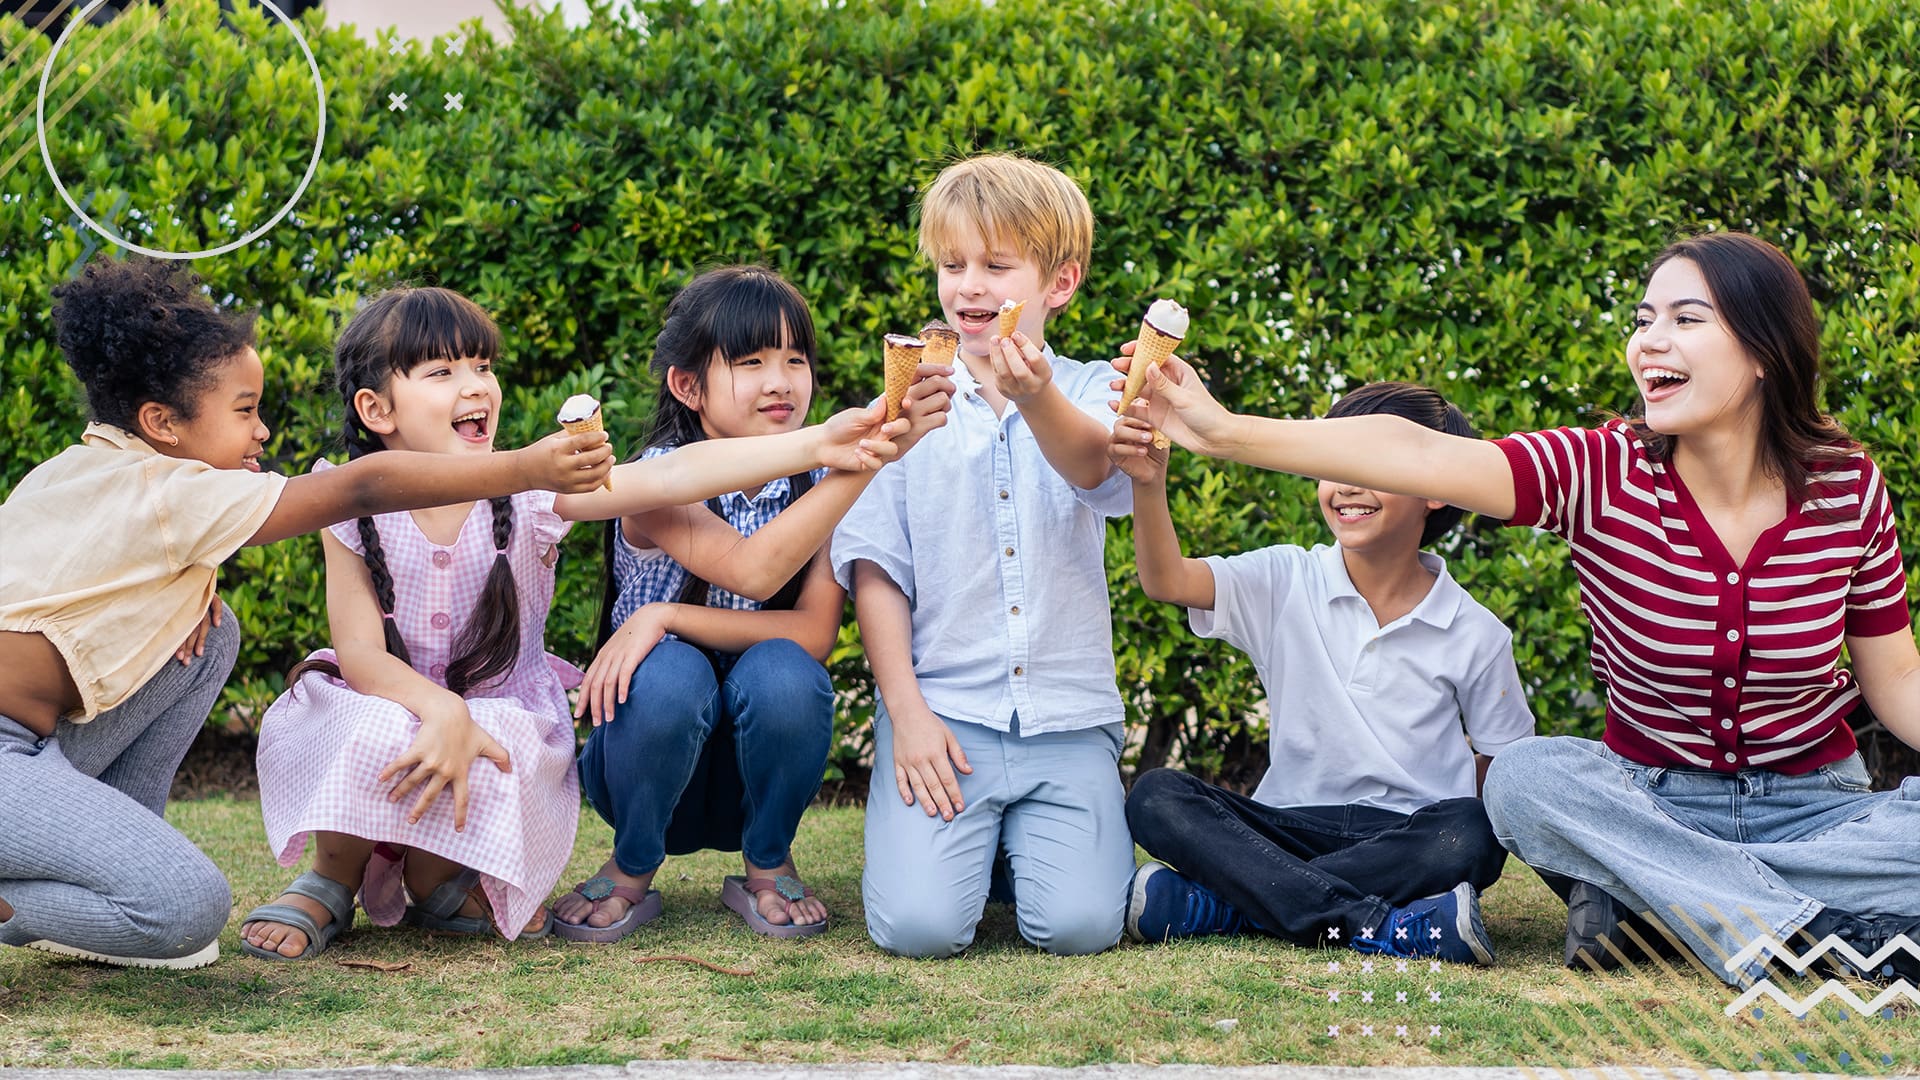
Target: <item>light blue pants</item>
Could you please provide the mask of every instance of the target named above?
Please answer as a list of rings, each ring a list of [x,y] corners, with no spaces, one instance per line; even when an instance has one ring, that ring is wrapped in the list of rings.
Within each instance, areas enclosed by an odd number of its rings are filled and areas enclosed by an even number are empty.
[[[1032,944],[1058,956],[1099,953],[1115,944],[1121,933],[1126,886],[1133,869],[1133,845],[1124,816],[1124,794],[1118,772],[1121,725],[1021,737],[1017,717],[1009,734],[968,722],[946,721],[974,770],[957,776],[966,808],[949,822],[902,802],[894,779],[891,723],[882,706],[875,716],[875,765],[865,820],[864,904],[869,934],[880,948],[903,957],[943,957],[957,954],[971,943],[986,903],[996,857],[1003,848],[1007,856],[1020,932]]]
[[[1920,914],[1920,778],[1908,778],[1897,791],[1870,793],[1867,772],[1858,754],[1797,777],[1758,768],[1732,774],[1638,765],[1594,741],[1567,737],[1533,738],[1516,743],[1494,759],[1483,796],[1496,835],[1505,847],[1536,868],[1597,885],[1638,912],[1651,912],[1676,933],[1715,974],[1736,987],[1763,974],[1757,962],[1731,973],[1722,965],[1765,931],[1803,952],[1809,947],[1792,935],[1826,906],[1861,916]]]

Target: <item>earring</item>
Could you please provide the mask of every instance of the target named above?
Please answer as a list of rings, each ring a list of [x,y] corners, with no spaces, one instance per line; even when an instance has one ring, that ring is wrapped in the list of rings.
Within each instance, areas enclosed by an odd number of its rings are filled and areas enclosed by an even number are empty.
[[[179,439],[177,435],[175,436],[169,436],[168,441],[169,445],[177,447],[179,443]]]

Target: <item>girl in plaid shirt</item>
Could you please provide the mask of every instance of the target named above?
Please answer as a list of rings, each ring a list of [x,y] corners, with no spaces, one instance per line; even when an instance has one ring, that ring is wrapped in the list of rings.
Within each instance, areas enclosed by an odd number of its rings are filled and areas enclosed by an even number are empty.
[[[576,713],[590,714],[594,727],[580,758],[580,777],[590,803],[615,829],[614,849],[598,874],[555,903],[556,933],[573,941],[615,941],[662,914],[661,898],[649,885],[666,856],[710,849],[743,851],[743,874],[724,879],[721,899],[759,933],[784,938],[825,931],[828,910],[798,878],[790,849],[801,815],[818,790],[832,736],[833,692],[824,662],[836,640],[845,598],[825,557],[824,542],[873,474],[835,470],[800,471],[709,500],[627,516],[609,528],[601,649],[586,675]],[[662,384],[643,461],[694,444],[801,430],[814,390],[815,336],[806,303],[789,283],[768,269],[736,266],[704,273],[674,298],[656,345],[652,368]],[[895,441],[902,448],[944,422],[952,387],[949,368],[924,365],[905,405],[911,429]]]
[[[880,409],[849,410],[818,428],[698,448],[667,459],[616,466],[610,488],[579,495],[541,493],[361,518],[325,533],[329,618],[335,650],[318,651],[289,676],[289,689],[263,719],[259,756],[263,814],[270,843],[284,866],[297,862],[310,834],[318,847],[313,871],[297,878],[279,901],[251,912],[242,930],[245,951],[271,960],[316,956],[352,919],[355,895],[377,925],[406,921],[430,930],[540,936],[552,925],[543,905],[571,852],[579,812],[573,734],[564,691],[579,682],[580,672],[544,651],[543,627],[553,593],[557,545],[574,520],[612,518],[703,498],[824,464],[855,470],[875,467],[897,451],[877,436],[906,430],[906,422],[882,426]],[[336,372],[347,415],[346,442],[352,459],[396,449],[489,454],[502,399],[494,368],[501,340],[493,321],[471,301],[441,288],[392,290],[366,303],[345,329],[336,350]]]

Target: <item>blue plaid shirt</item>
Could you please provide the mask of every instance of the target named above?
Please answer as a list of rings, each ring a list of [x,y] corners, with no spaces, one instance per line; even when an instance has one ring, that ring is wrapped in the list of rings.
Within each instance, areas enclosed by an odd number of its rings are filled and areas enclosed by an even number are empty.
[[[677,602],[690,575],[684,567],[659,548],[635,549],[616,525],[613,559],[613,577],[617,593],[611,620],[616,629],[644,604],[658,602]],[[767,484],[754,499],[736,491],[720,497],[722,517],[745,538],[767,524],[793,501],[788,478],[780,477]],[[705,606],[747,611],[760,610],[765,604],[740,596],[710,583]],[[642,461],[669,453],[674,447],[652,447],[643,452]],[[816,483],[826,474],[826,469],[816,469],[812,474]]]

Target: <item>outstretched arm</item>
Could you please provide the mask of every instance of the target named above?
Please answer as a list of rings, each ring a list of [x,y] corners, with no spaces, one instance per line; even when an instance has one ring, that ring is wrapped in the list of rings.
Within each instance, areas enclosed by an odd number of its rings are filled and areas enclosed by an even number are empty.
[[[565,520],[600,520],[642,514],[655,509],[697,503],[714,496],[759,485],[780,477],[823,466],[851,471],[872,471],[899,455],[892,438],[908,431],[911,423],[905,418],[884,424],[884,404],[845,410],[825,423],[782,434],[707,440],[682,446],[662,456],[614,466],[611,489],[556,497],[554,511]]]
[[[1232,413],[1212,398],[1191,366],[1176,356],[1149,372],[1142,402],[1129,409],[1190,451],[1260,467],[1377,490],[1444,501],[1468,511],[1504,521],[1512,518],[1516,507],[1511,470],[1502,451],[1490,441],[1447,435],[1401,417],[1377,415],[1305,420],[1277,420]],[[1124,372],[1132,361],[1130,355],[1114,362]]]
[[[411,510],[505,496],[532,489],[575,492],[599,488],[611,466],[612,452],[602,431],[579,435],[558,433],[522,449],[474,457],[393,450],[367,455],[339,467],[289,478],[268,518],[245,544],[259,545],[313,532],[338,522],[402,510]]]

